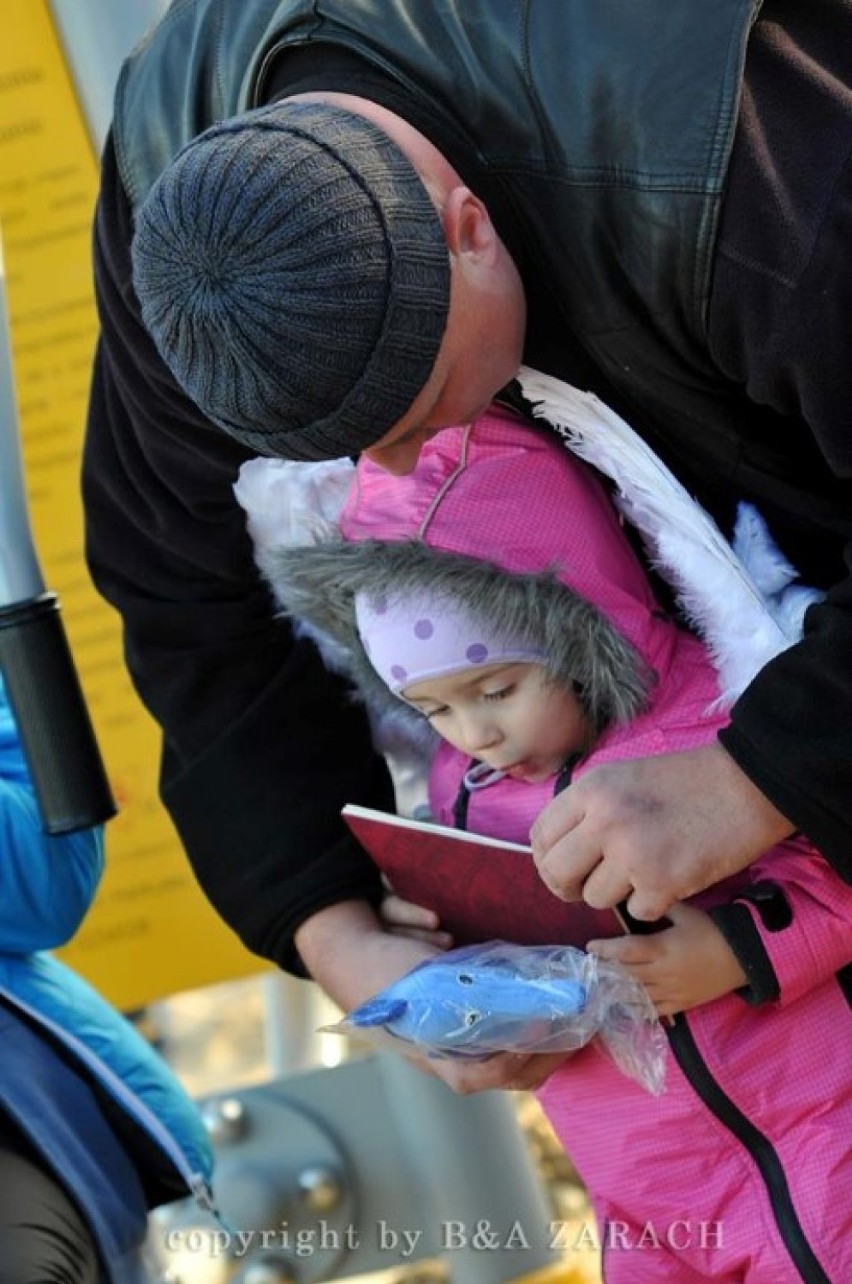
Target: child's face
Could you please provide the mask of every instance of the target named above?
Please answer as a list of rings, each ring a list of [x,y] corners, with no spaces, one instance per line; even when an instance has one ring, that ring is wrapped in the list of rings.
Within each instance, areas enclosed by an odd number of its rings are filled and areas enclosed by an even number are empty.
[[[536,783],[559,771],[569,755],[581,749],[587,741],[587,725],[575,693],[549,680],[545,670],[540,664],[517,662],[485,666],[415,683],[406,688],[403,695],[429,719],[438,733],[454,747],[517,779]]]

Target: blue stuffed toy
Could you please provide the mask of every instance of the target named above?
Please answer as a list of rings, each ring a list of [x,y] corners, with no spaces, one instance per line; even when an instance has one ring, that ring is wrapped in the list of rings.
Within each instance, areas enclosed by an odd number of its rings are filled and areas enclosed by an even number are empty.
[[[327,1029],[336,1033],[363,1036],[380,1047],[412,1050],[431,1057],[487,1058],[501,1052],[575,1052],[596,1039],[624,1073],[655,1095],[664,1090],[667,1040],[644,987],[619,966],[569,946],[525,946],[495,941],[452,950],[428,959]]]
[[[340,1025],[352,1033],[382,1031],[430,1053],[481,1058],[505,1050],[538,1050],[579,1047],[586,1041],[584,1015],[588,1005],[588,955],[562,947],[524,947],[492,942],[453,950],[422,963],[405,976],[351,1012]]]

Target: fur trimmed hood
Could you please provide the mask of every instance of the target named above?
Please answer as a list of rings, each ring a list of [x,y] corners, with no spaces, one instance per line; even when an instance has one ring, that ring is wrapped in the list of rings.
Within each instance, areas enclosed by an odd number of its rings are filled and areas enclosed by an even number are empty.
[[[552,679],[566,686],[576,684],[580,701],[595,738],[611,724],[630,720],[643,709],[649,681],[648,670],[634,649],[599,610],[562,583],[552,571],[529,574],[509,574],[497,564],[456,553],[437,552],[424,542],[368,540],[352,544],[341,539],[321,546],[271,550],[263,559],[263,569],[284,612],[337,643],[349,658],[344,667],[369,704],[375,707],[401,704],[371,667],[355,625],[354,596],[361,593],[371,596],[431,592],[437,597],[459,597],[475,621],[499,626],[509,636],[541,647],[547,655],[546,667]]]
[[[318,639],[327,658],[349,675],[374,711],[392,712],[409,709],[379,680],[364,651],[355,626],[354,595],[427,590],[461,598],[474,617],[544,649],[549,671],[558,682],[574,684],[596,737],[611,725],[632,720],[646,707],[655,672],[668,663],[673,625],[661,618],[646,576],[630,546],[607,494],[588,467],[576,461],[552,435],[519,422],[512,414],[495,409],[471,426],[443,431],[425,445],[414,473],[393,478],[363,457],[359,463],[336,529],[318,544],[316,531],[285,547],[273,539],[256,541],[258,562],[282,611]]]

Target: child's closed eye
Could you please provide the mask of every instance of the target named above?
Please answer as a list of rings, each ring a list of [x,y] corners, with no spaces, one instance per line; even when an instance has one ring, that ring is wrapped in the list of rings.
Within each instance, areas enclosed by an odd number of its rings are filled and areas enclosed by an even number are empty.
[[[496,691],[485,691],[481,693],[484,700],[489,701],[497,701],[505,699],[511,695],[515,689],[514,684],[510,684]]]
[[[449,706],[441,706],[440,707],[429,709],[420,708],[419,712],[421,712],[426,719],[431,721],[435,718],[449,713]]]

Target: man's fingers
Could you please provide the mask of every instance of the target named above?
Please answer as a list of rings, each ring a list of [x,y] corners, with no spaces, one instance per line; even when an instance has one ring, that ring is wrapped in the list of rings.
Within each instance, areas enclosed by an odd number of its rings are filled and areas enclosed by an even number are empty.
[[[541,1054],[501,1053],[484,1060],[464,1063],[456,1061],[441,1061],[432,1063],[433,1070],[437,1065],[437,1073],[456,1093],[467,1095],[488,1090],[530,1091],[540,1087],[561,1064],[572,1054],[566,1053]]]
[[[583,899],[583,876],[579,880],[568,879],[562,874],[554,861],[549,861],[538,866],[539,874],[544,884],[555,897],[566,902],[576,902]]]
[[[432,910],[408,901],[392,893],[382,899],[380,910],[382,920],[391,927],[415,928],[433,931],[440,927],[438,915]]]
[[[537,862],[544,859],[561,838],[573,831],[581,821],[583,814],[582,807],[576,804],[576,792],[569,790],[558,795],[548,803],[533,823],[530,832],[530,842]]]
[[[565,901],[578,901],[584,898],[584,886],[591,872],[597,867],[602,855],[599,843],[591,841],[581,828],[577,828],[564,836],[548,851],[539,856],[534,855],[539,873],[544,883],[554,895]]]
[[[396,927],[389,927],[390,933],[396,936],[422,943],[442,951],[452,948],[453,939],[450,934],[442,930],[434,931],[416,928]]]
[[[497,1090],[513,1088],[522,1077],[530,1056],[521,1054],[500,1053],[480,1060],[463,1061],[453,1060],[438,1060],[435,1064],[439,1075],[457,1094],[468,1095],[482,1091]]]
[[[581,888],[582,899],[592,908],[601,910],[615,907],[625,900],[633,891],[633,886],[630,880],[614,862],[602,860],[603,852],[596,851],[596,862],[583,882]]]
[[[632,869],[628,871],[627,862],[614,859],[612,854],[604,851],[600,836],[591,834],[581,825],[562,837],[548,852],[539,857],[534,854],[541,879],[553,894],[565,901],[585,901],[591,908],[600,910],[613,908],[626,901],[628,911],[636,920],[652,922],[663,917],[675,898],[663,889],[648,885],[635,889]]]
[[[629,913],[636,919],[643,922],[653,922],[666,916],[668,911],[675,902],[675,896],[660,889],[650,889],[646,887],[640,889],[632,890],[627,899],[626,905]]]
[[[549,1054],[512,1054],[512,1062],[507,1063],[505,1075],[500,1086],[505,1089],[516,1091],[531,1091],[540,1087],[570,1054],[565,1053]]]
[[[790,822],[773,808],[717,743],[677,753],[601,765],[584,774],[548,804],[530,830],[536,864],[547,887],[565,900],[582,898],[593,908],[609,908],[626,899],[628,911],[639,921],[652,922],[665,916],[671,905],[744,868],[756,856],[790,832]]]

